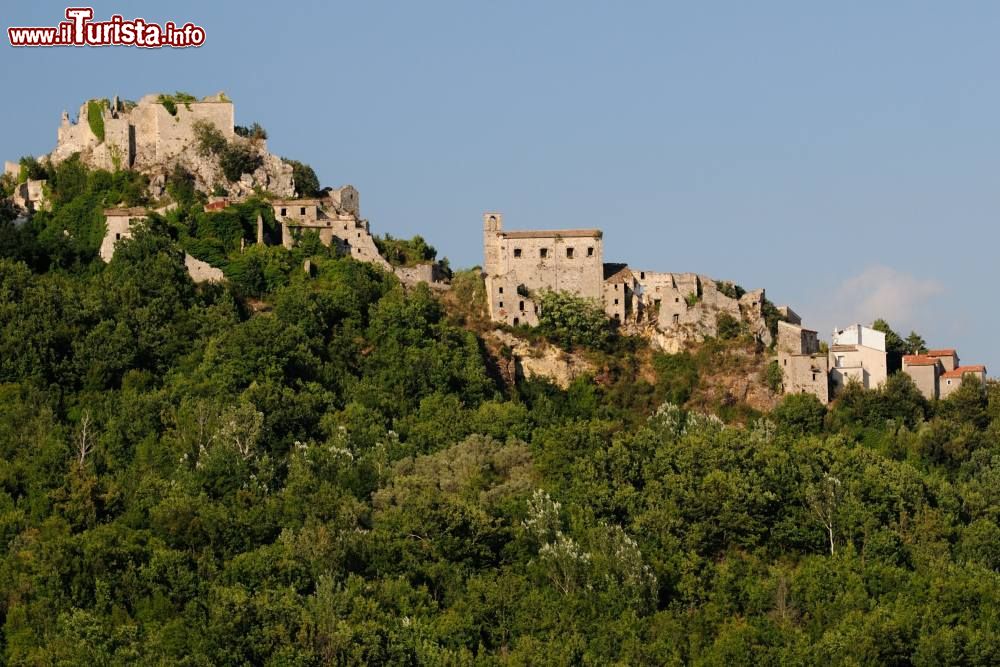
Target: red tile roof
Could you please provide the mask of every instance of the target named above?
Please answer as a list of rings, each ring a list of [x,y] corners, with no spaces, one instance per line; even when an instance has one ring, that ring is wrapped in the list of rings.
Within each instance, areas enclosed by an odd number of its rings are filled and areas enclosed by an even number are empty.
[[[981,373],[985,375],[986,369],[984,365],[972,365],[968,366],[960,366],[952,371],[945,372],[941,377],[946,378],[961,378],[967,373]]]
[[[936,349],[927,351],[926,356],[934,357],[953,356],[957,356],[956,349]]]
[[[934,365],[938,363],[937,358],[927,355],[904,355],[902,359],[904,366],[913,366]]]

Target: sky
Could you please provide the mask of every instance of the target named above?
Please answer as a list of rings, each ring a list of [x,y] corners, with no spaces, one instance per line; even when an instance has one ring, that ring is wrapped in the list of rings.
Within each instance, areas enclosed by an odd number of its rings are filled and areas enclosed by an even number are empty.
[[[1000,4],[993,2],[888,1],[632,2],[459,1],[453,2],[122,2],[92,2],[96,20],[116,13],[155,22],[193,22],[206,28],[205,45],[190,49],[85,48],[13,49],[4,35],[0,49],[0,157],[9,160],[54,149],[60,114],[93,97],[139,98],[148,93],[183,90],[201,96],[224,90],[235,103],[237,124],[262,123],[272,152],[312,164],[324,185],[354,184],[374,233],[424,237],[457,268],[482,263],[482,212],[501,211],[506,229],[603,228],[606,258],[647,270],[695,272],[765,290],[770,300],[790,306],[827,341],[833,327],[884,317],[904,336],[915,328],[932,347],[956,347],[963,363],[985,363],[992,374],[1000,373],[997,245],[1000,240]],[[9,25],[57,25],[67,5],[38,0],[9,6],[0,22]]]

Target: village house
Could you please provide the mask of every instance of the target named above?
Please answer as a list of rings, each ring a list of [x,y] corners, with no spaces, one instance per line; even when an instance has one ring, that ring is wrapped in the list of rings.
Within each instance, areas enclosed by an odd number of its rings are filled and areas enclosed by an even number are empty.
[[[968,377],[985,383],[987,369],[982,365],[961,366],[956,349],[936,349],[922,354],[904,355],[902,361],[902,371],[910,376],[914,383],[924,396],[930,400],[946,398],[961,385],[964,379]]]
[[[875,389],[882,386],[887,378],[887,367],[885,334],[860,324],[855,324],[843,329],[838,329],[833,332],[830,349],[830,369],[831,393],[835,396],[852,381],[857,382],[864,389]]]

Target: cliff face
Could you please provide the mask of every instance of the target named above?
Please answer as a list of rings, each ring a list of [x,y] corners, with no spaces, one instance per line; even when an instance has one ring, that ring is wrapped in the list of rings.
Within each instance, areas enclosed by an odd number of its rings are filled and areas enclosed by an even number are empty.
[[[134,103],[111,100],[90,100],[80,107],[77,121],[72,123],[65,111],[58,132],[57,146],[48,158],[57,163],[77,153],[88,167],[111,170],[134,169],[150,176],[150,194],[157,198],[164,194],[167,180],[178,164],[191,173],[199,190],[210,193],[220,185],[233,197],[240,198],[260,189],[288,198],[295,193],[291,166],[267,151],[266,140],[239,136],[235,132],[233,103],[221,93],[202,99],[151,94]],[[230,181],[221,168],[219,156],[200,152],[197,130],[201,126],[209,127],[219,134],[226,145],[257,157],[258,166]]]

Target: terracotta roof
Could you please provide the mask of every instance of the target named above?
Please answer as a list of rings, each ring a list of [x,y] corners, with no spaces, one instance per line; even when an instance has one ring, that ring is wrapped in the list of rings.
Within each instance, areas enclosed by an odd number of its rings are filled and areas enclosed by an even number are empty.
[[[215,201],[205,204],[204,209],[206,211],[216,211],[223,210],[228,207],[229,203],[225,200],[221,200],[219,201]]]
[[[925,356],[934,357],[956,356],[957,354],[955,349],[937,349],[935,350],[928,350]]]
[[[952,371],[945,372],[941,377],[946,378],[961,378],[967,373],[983,373],[985,376],[986,370],[985,365],[972,365],[968,366],[960,366]]]
[[[904,366],[917,366],[934,365],[938,363],[937,358],[926,355],[904,355],[902,359]]]
[[[583,237],[598,238],[602,238],[602,231],[597,229],[570,229],[568,230],[528,231],[504,231],[498,232],[501,236],[512,239],[547,238],[554,238],[558,237],[571,238]]]
[[[132,207],[130,208],[114,208],[104,209],[102,213],[106,216],[118,216],[141,217],[146,217],[148,213],[147,209],[143,207]]]

